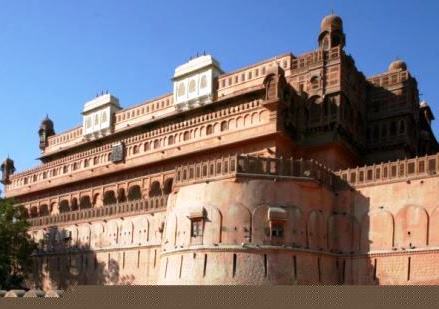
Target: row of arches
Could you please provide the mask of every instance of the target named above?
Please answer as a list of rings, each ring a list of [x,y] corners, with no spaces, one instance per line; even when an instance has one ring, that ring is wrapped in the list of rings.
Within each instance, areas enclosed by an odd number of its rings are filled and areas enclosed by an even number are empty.
[[[123,142],[130,145],[128,148],[128,155],[132,155],[144,151],[152,150],[186,141],[183,139],[189,140],[227,130],[238,129],[256,123],[256,120],[259,116],[259,122],[268,117],[268,112],[264,111],[258,112],[248,112],[247,110],[259,107],[262,101],[254,100],[253,101],[229,107],[209,113],[203,114],[188,120],[163,126],[145,133],[134,136],[122,141]],[[60,160],[53,161],[49,165],[55,167],[48,169],[42,170],[29,176],[25,176],[12,180],[11,188],[15,188],[34,183],[79,170],[111,162],[111,144],[107,144],[77,155],[72,156],[68,156]],[[217,118],[228,116],[234,114],[232,119],[224,121],[218,121],[213,124],[200,124],[203,122]],[[180,130],[185,127],[193,126],[199,124],[197,128],[174,134],[175,131]],[[133,145],[132,144],[144,139],[152,139],[146,142]],[[161,137],[158,136],[169,133],[167,136]],[[234,113],[242,113],[240,116]],[[221,127],[221,131],[217,130]]]
[[[255,112],[237,116],[230,119],[216,122],[212,124],[203,125],[178,133],[171,133],[168,135],[154,140],[141,143],[128,147],[128,155],[138,154],[142,151],[145,152],[162,148],[194,139],[201,138],[211,135],[218,134],[230,130],[240,129],[263,122],[268,115],[268,111],[255,111]]]
[[[58,229],[50,229],[46,232],[41,229],[32,233],[33,239],[38,243],[42,243],[46,248],[59,249],[68,248],[74,246],[86,249],[94,249],[118,246],[138,246],[153,243],[159,243],[161,239],[160,226],[160,218],[155,219],[146,215],[142,216],[132,217],[123,220],[119,219],[114,219],[107,222],[95,222],[91,225],[87,224],[81,224],[78,226],[66,226]]]
[[[79,210],[106,206],[138,200],[157,197],[170,194],[172,192],[173,184],[173,178],[167,178],[162,187],[159,181],[153,181],[150,186],[146,196],[143,195],[140,185],[133,185],[129,187],[127,191],[123,188],[120,188],[116,190],[108,190],[104,191],[103,195],[96,193],[92,196],[88,195],[84,195],[79,198],[74,197],[69,200],[67,199],[61,199],[60,202],[44,203],[38,206],[31,206],[25,209],[24,213],[25,217],[30,218],[53,215]]]
[[[205,214],[202,225],[203,231],[197,235],[202,235],[202,240],[197,239],[197,243],[210,244],[218,243],[231,244],[251,243],[258,244],[272,244],[273,236],[272,230],[275,225],[276,243],[315,250],[322,250],[341,253],[364,252],[379,250],[401,250],[419,248],[430,246],[439,246],[439,206],[429,215],[423,207],[412,205],[407,206],[398,211],[395,215],[385,210],[378,210],[366,213],[359,220],[355,217],[346,213],[330,213],[320,210],[312,210],[308,212],[294,206],[277,207],[284,210],[286,214],[284,219],[278,220],[268,220],[271,207],[267,206],[259,206],[252,210],[240,203],[220,208],[209,206],[203,207]],[[166,223],[166,240],[172,246],[183,246],[193,244],[191,237],[191,221],[188,216],[183,210],[176,209],[168,215]]]

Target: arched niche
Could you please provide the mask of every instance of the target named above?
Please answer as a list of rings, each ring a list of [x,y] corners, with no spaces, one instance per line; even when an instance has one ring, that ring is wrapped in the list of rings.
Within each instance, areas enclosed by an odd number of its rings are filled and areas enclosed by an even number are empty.
[[[223,214],[223,221],[224,231],[222,231],[222,242],[226,244],[236,244],[247,243],[251,241],[252,219],[251,212],[246,206],[241,203],[233,203],[224,207]]]
[[[307,235],[308,247],[313,250],[318,250],[326,248],[326,226],[323,214],[318,210],[314,210],[309,213],[307,223]]]
[[[393,247],[394,225],[394,219],[392,214],[387,211],[382,210],[380,211],[373,211],[368,213],[363,216],[361,223],[361,251],[367,252],[373,250],[389,250]]]
[[[398,247],[410,248],[411,247],[424,247],[427,245],[428,229],[429,219],[426,210],[422,207],[414,205],[408,205],[401,209],[397,214],[395,218],[395,246]]]

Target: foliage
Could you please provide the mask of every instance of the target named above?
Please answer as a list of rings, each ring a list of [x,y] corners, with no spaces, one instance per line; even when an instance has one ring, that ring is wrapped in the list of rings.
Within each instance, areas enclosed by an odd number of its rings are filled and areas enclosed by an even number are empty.
[[[36,245],[27,232],[29,225],[23,214],[22,208],[14,206],[12,201],[0,198],[0,289],[5,289],[22,288],[26,274],[31,270],[31,253],[36,249]]]

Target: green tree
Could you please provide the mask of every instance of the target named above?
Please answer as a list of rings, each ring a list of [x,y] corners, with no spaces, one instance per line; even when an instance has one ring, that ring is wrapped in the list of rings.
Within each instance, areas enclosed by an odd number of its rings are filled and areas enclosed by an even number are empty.
[[[12,201],[0,198],[0,288],[5,289],[22,288],[24,284],[24,280],[31,269],[31,253],[36,249],[36,245],[27,232],[29,225],[23,214],[22,208],[14,206]]]

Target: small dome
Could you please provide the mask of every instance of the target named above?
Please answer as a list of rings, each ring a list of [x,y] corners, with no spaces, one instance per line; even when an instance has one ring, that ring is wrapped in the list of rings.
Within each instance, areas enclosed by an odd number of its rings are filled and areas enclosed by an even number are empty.
[[[338,30],[342,31],[343,29],[343,23],[342,18],[334,14],[330,14],[332,15],[325,16],[322,21],[321,24],[321,32],[333,30]]]
[[[429,107],[428,103],[425,101],[421,101],[420,104],[421,109],[422,108]]]
[[[401,60],[394,60],[389,66],[388,71],[392,71],[407,70],[407,66],[405,62]]]
[[[52,120],[46,115],[46,117],[41,123],[40,128],[42,129],[46,129],[53,128],[54,125]]]
[[[14,165],[14,161],[13,160],[9,158],[9,156],[4,160],[3,164],[5,165],[9,165],[8,166]]]

